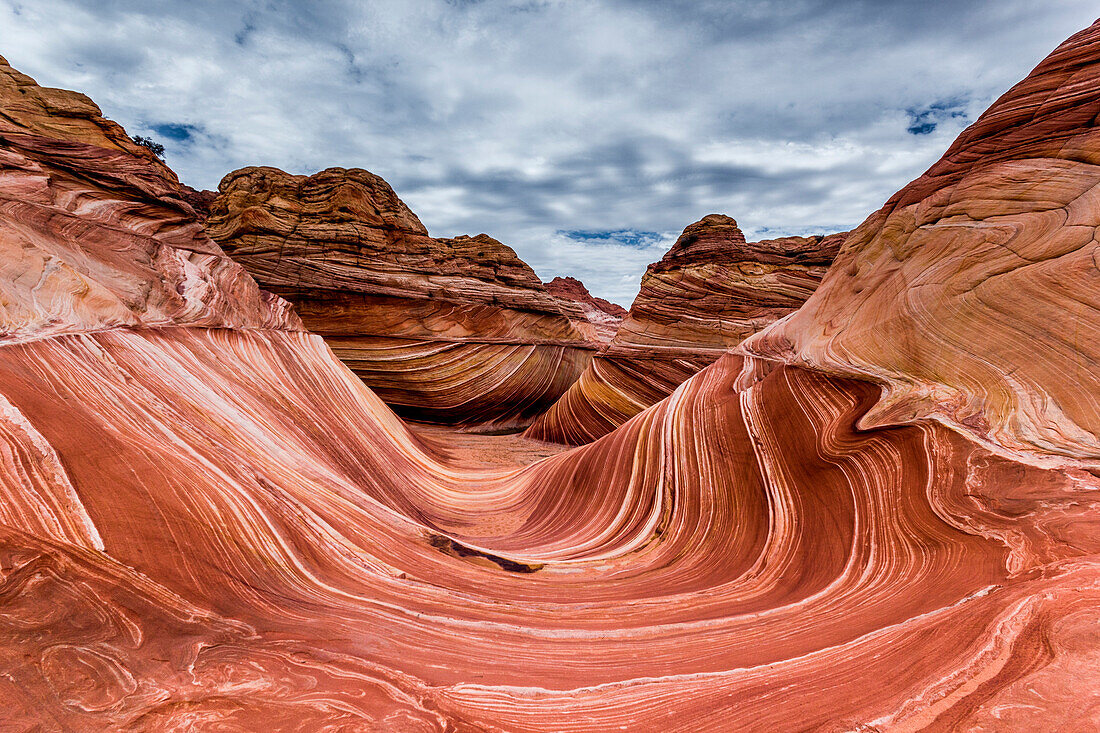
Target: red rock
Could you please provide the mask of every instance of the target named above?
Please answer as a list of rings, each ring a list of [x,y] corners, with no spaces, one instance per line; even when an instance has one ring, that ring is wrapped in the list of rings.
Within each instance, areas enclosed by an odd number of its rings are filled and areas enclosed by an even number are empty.
[[[987,110],[925,174],[901,190],[853,232],[820,289],[796,315],[753,339],[745,347],[753,353],[835,373],[877,381],[888,394],[864,420],[867,427],[932,418],[1008,450],[1040,454],[1054,460],[1073,458],[1100,460],[1100,248],[1095,234],[1100,223],[1100,130],[1096,125],[1100,71],[1100,29],[1096,25],[1070,38]]]
[[[124,326],[141,327],[180,324],[214,327],[301,327],[285,302],[258,289],[254,281],[203,234],[195,212],[186,199],[192,194],[150,151],[132,142],[119,125],[101,117],[99,109],[83,94],[39,87],[0,59],[0,95],[5,111],[0,120],[0,256],[0,340],[9,341]]]
[[[336,354],[392,407],[412,419],[493,428],[525,426],[564,392],[588,363],[596,346],[575,329],[533,271],[508,247],[486,235],[448,239],[430,238],[425,227],[382,179],[364,170],[334,168],[309,176],[294,176],[272,168],[248,168],[226,175],[206,222],[206,231],[265,288],[293,302],[306,327],[324,337]]]
[[[627,311],[620,306],[604,299],[592,296],[582,282],[572,277],[556,277],[545,284],[548,292],[555,297],[560,310],[569,318],[574,327],[590,341],[604,345],[611,341]]]
[[[0,242],[51,246],[106,283],[146,283],[129,302],[134,321],[113,321],[118,306],[81,288],[51,286],[42,309],[81,316],[29,325],[0,343],[0,723],[14,730],[371,730],[423,731],[974,730],[1023,731],[1096,729],[1100,606],[1100,479],[1088,460],[1066,455],[1052,468],[1047,449],[979,442],[976,428],[930,419],[867,427],[883,396],[881,385],[779,360],[731,353],[689,378],[677,391],[595,442],[520,466],[455,455],[438,430],[425,440],[412,432],[314,335],[291,327],[246,275],[208,279],[205,322],[187,308],[168,309],[144,247],[183,239],[185,212],[131,181],[168,180],[124,151],[51,138],[26,144],[4,132]],[[946,226],[927,230],[920,253],[933,272],[881,304],[922,303],[923,289],[952,292],[940,278],[993,267],[1003,247],[970,248],[958,262],[958,234]],[[1087,304],[1087,280],[1049,321],[1021,379],[1053,371]],[[907,332],[913,346],[955,348],[962,328],[983,345],[990,332],[962,317]],[[748,344],[755,350],[775,347],[786,328],[802,339],[825,308],[812,303]],[[1057,53],[1078,58],[1078,79],[1100,64],[1100,23]],[[889,260],[867,264],[865,234],[857,230],[837,266],[881,267],[896,278]],[[1064,161],[1052,158],[1018,195],[1064,185]],[[19,196],[48,198],[59,212],[27,225]],[[975,369],[973,383],[990,390],[1011,374]],[[1090,84],[1076,95],[1080,105],[1100,109],[1100,86]],[[2,270],[0,294],[22,293],[17,274]],[[954,189],[957,205],[979,209],[987,199]],[[1069,215],[1044,238],[1056,241],[1078,226]],[[858,297],[826,282],[813,298]],[[1095,402],[1091,382],[1081,380],[1079,412]],[[1020,270],[1044,282],[1043,260]],[[1029,231],[1030,218],[992,213]],[[995,335],[1022,337],[994,318]],[[202,257],[225,259],[209,241]]]
[[[580,445],[605,435],[644,409],[671,394],[681,383],[740,343],[746,337],[797,309],[813,292],[846,235],[791,237],[748,244],[733,218],[713,213],[688,227],[662,259],[649,267],[642,281],[640,292],[614,337],[556,404],[538,418],[526,434],[531,438]]]
[[[774,730],[974,718],[992,703],[1052,721],[1092,683],[1057,671],[1085,661],[1097,602],[1095,513],[1096,478],[1012,463],[935,424],[860,433],[854,425],[879,394],[874,386],[787,367],[757,372],[747,389],[739,385],[738,359],[726,358],[692,379],[677,393],[597,443],[516,470],[456,468],[426,453],[366,387],[338,364],[317,337],[282,331],[160,329],[50,338],[0,349],[0,379],[11,408],[58,457],[65,474],[42,473],[33,493],[5,463],[5,508],[42,524],[33,543],[11,536],[4,606],[9,669],[22,670],[19,686],[0,678],[6,698],[33,689],[37,703],[12,719],[33,722],[48,711],[74,727],[115,729],[138,717],[164,729],[202,721],[234,721],[246,727],[277,711],[281,727],[386,719],[468,729],[549,730],[664,729],[671,715],[686,729],[759,726]],[[63,503],[61,476],[74,491],[105,552],[75,526],[66,540],[50,533],[46,499]],[[24,439],[5,421],[4,445]],[[1028,692],[1029,680],[1044,677],[1042,696]],[[991,680],[978,696],[972,680]]]

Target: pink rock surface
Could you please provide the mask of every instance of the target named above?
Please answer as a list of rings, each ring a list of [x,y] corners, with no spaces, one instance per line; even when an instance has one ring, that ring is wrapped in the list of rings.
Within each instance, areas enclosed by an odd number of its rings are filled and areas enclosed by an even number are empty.
[[[252,279],[205,236],[187,199],[191,192],[149,151],[131,142],[119,126],[101,117],[98,108],[81,94],[38,87],[0,59],[0,95],[5,112],[0,118],[0,278],[3,286],[0,307],[0,340],[9,341],[122,326],[141,327],[175,324],[247,328],[301,328],[286,302],[260,290]]]
[[[865,426],[884,399],[880,384],[779,361],[790,354],[727,354],[602,439],[564,452],[508,435],[510,464],[477,458],[468,439],[413,432],[313,334],[294,328],[282,309],[205,242],[209,278],[195,307],[154,306],[167,296],[147,253],[161,231],[175,243],[187,232],[138,186],[95,184],[110,148],[95,145],[74,159],[56,137],[27,146],[3,132],[1,181],[14,204],[47,190],[76,191],[72,210],[59,192],[30,239],[84,255],[76,266],[116,288],[144,281],[146,300],[89,299],[84,287],[51,287],[45,305],[65,318],[22,319],[0,348],[0,724],[14,730],[729,731],[1091,730],[1100,727],[1100,477],[1088,460],[1063,453],[1056,467],[1045,447],[1001,444],[948,419]],[[0,208],[0,244],[29,241],[22,207]],[[1099,23],[1056,53],[1098,65]],[[3,271],[0,295],[32,312],[18,278]],[[802,317],[800,312],[749,344],[761,353]],[[991,268],[1002,247],[969,250],[969,267]],[[991,392],[1007,375],[976,368],[974,381]],[[1100,109],[1100,86],[1079,89],[1075,103]],[[945,241],[924,243],[951,259],[958,241],[945,226]],[[1027,375],[1039,374],[1054,347],[1035,350]],[[970,321],[943,323],[948,345]],[[932,320],[913,342],[924,346],[939,326]],[[1058,182],[1063,163],[1052,160],[1047,173]],[[1097,394],[1084,382],[1080,410]]]

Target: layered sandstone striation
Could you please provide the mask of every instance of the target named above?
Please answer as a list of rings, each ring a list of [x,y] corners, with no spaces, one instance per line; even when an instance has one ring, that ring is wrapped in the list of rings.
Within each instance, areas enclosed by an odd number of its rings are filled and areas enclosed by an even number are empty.
[[[301,327],[286,302],[260,290],[254,281],[203,234],[188,198],[191,193],[157,157],[132,141],[118,125],[102,117],[99,109],[83,94],[41,87],[0,60],[0,215],[4,223],[0,244],[0,276],[3,282],[3,298],[0,302],[0,339],[7,341],[125,326],[148,327],[172,324],[244,328]]]
[[[887,395],[863,421],[867,427],[934,418],[1008,450],[1035,452],[1056,460],[1072,457],[1100,460],[1100,267],[1100,128],[1096,127],[1100,35],[1094,26],[1066,42],[1002,97],[956,140],[938,163],[899,192],[852,233],[820,289],[796,315],[750,341],[747,351],[828,372],[873,380],[885,386]]]
[[[597,442],[561,452],[508,435],[511,466],[466,453],[470,436],[449,444],[443,432],[416,435],[314,335],[272,317],[275,302],[230,278],[207,280],[209,326],[184,307],[153,320],[115,323],[111,298],[85,302],[87,290],[54,288],[42,304],[84,314],[59,328],[50,321],[0,339],[0,724],[14,730],[276,730],[517,731],[1086,730],[1100,726],[1097,667],[1100,656],[1100,478],[1088,460],[1065,454],[1052,466],[1047,447],[1009,443],[943,418],[867,425],[884,400],[881,384],[786,362],[780,334],[799,322],[801,311],[750,341],[751,354],[726,354]],[[155,302],[160,287],[134,238],[161,230],[163,207],[121,182],[37,229],[50,242],[79,250],[96,274],[129,264]],[[1077,58],[1075,71],[1045,99],[1063,114],[1100,108],[1100,85],[1074,85],[1100,66],[1100,23],[1068,41],[1053,58]],[[0,176],[7,196],[76,190],[39,145],[35,168],[5,167]],[[1044,337],[1072,343],[1080,297],[1052,315]],[[956,256],[952,228],[943,227],[944,240],[924,239],[930,268]],[[0,206],[0,243],[25,241],[23,218]],[[961,317],[943,324],[941,349],[963,328],[975,343],[988,335]],[[1035,349],[1026,376],[1060,363],[1054,346]],[[108,147],[66,167],[94,179]],[[1060,178],[1064,162],[1053,158],[1025,193]],[[993,394],[1005,374],[976,369],[974,383]],[[970,250],[968,268],[1002,257],[1001,247]],[[931,321],[911,337],[921,347],[931,344],[941,325]],[[918,302],[928,282],[914,279],[897,299]],[[4,270],[0,290],[6,302],[23,286]],[[107,215],[119,237],[76,237],[100,228]],[[1046,231],[1054,240],[1078,226],[1069,217]],[[1094,396],[1083,381],[1077,422]],[[25,155],[3,138],[4,161]],[[1021,269],[1044,283],[1042,266]],[[957,261],[939,275],[966,274]]]
[[[596,443],[516,469],[449,463],[426,451],[366,387],[335,360],[318,337],[286,331],[159,329],[57,337],[0,349],[0,375],[6,400],[3,524],[0,547],[5,569],[0,654],[6,719],[27,725],[48,718],[73,729],[302,728],[375,725],[400,730],[694,730],[958,726],[1035,730],[1074,720],[1094,684],[1099,488],[1089,473],[1041,469],[1000,458],[937,423],[860,433],[854,425],[879,396],[874,386],[795,368],[760,365],[749,388],[740,386],[741,361],[727,357],[688,381],[681,390]]]
[[[638,413],[668,396],[684,381],[754,333],[798,308],[814,291],[846,235],[792,237],[748,243],[733,218],[713,213],[688,227],[661,260],[647,268],[639,294],[611,342],[600,352],[574,385],[526,433],[536,439],[582,445],[606,434]]]
[[[295,176],[273,168],[245,168],[226,176],[210,209],[205,230],[265,288],[293,302],[306,327],[324,337],[337,355],[392,407],[407,417],[426,421],[499,428],[524,426],[556,400],[584,369],[597,345],[577,330],[532,270],[508,247],[486,235],[445,239],[429,237],[426,228],[383,179],[364,170],[332,168],[310,176]]]
[[[556,277],[545,284],[547,290],[556,300],[560,310],[567,316],[577,330],[589,340],[602,346],[611,341],[623,319],[627,314],[627,310],[618,305],[592,295],[580,280],[568,276]]]

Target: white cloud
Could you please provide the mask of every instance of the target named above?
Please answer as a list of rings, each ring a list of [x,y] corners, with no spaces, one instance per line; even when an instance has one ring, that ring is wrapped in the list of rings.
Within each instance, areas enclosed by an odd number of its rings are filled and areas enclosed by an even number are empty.
[[[602,236],[589,234],[582,238],[562,232],[545,232],[533,231],[526,234],[529,239],[544,239],[547,246],[534,249],[535,255],[529,262],[539,275],[546,281],[559,274],[569,274],[585,283],[600,282],[601,290],[597,295],[628,308],[637,292],[640,280],[648,264],[660,260],[675,241],[679,233],[671,231],[658,233],[608,232]],[[627,244],[624,239],[633,243]]]
[[[165,125],[190,125],[182,139],[165,139],[168,163],[192,186],[212,188],[231,169],[257,163],[306,173],[333,165],[364,167],[386,178],[435,235],[487,232],[515,248],[544,277],[573,273],[599,295],[628,304],[646,263],[656,260],[684,226],[713,211],[733,215],[748,233],[796,233],[851,228],[938,157],[963,126],[1070,34],[1096,19],[1090,1],[950,0],[793,0],[784,3],[714,0],[564,2],[516,0],[393,2],[140,2],[136,0],[0,0],[0,54],[44,84],[80,89],[132,133],[154,134]],[[661,232],[658,240],[641,247],[569,237],[562,230]]]

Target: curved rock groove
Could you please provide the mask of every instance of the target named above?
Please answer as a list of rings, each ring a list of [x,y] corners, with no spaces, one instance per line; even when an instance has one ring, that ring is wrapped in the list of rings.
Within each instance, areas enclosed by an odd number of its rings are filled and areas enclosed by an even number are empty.
[[[1008,664],[1049,630],[1036,620],[1097,590],[1077,576],[1091,565],[1073,561],[1097,550],[1081,496],[1097,497],[1097,479],[1011,463],[934,424],[859,433],[853,426],[878,397],[875,387],[781,366],[740,390],[736,358],[721,361],[606,439],[516,470],[479,470],[434,458],[313,336],[289,332],[245,333],[183,329],[61,337],[0,348],[2,390],[59,453],[109,556],[166,592],[249,628],[252,635],[224,664],[254,665],[265,639],[278,639],[297,651],[277,664],[319,664],[337,679],[326,694],[347,696],[357,660],[385,661],[370,679],[396,686],[419,704],[398,707],[411,716],[441,714],[491,729],[554,730],[616,710],[608,701],[664,689],[665,704],[630,713],[633,725],[656,728],[671,713],[699,715],[697,694],[730,695],[725,720],[758,721],[765,712],[746,705],[759,685],[787,687],[802,666],[822,665],[865,686],[896,662],[896,647],[920,649],[923,673],[906,679],[909,692],[938,683],[947,670]],[[837,715],[897,714],[895,691],[883,689],[799,718],[804,724]],[[127,725],[142,707],[132,694],[100,719]],[[212,715],[246,702],[224,692],[202,706]],[[289,688],[284,702],[316,715],[310,696]],[[993,660],[985,648],[1004,627],[1006,650]],[[1006,508],[1005,475],[1027,489]],[[110,645],[93,649],[122,670],[130,667]],[[141,636],[174,633],[141,617]],[[471,552],[441,552],[440,536]],[[533,571],[512,573],[485,554]],[[277,673],[261,668],[266,685],[285,683]],[[111,607],[122,588],[111,588],[100,599]],[[808,678],[798,696],[813,692]]]
[[[1077,230],[1096,215],[1079,193],[1065,215],[1037,213],[1044,189],[1091,191],[1091,169],[1078,161],[1049,165],[1031,126],[1077,157],[1087,157],[1100,85],[1080,83],[1100,76],[1100,23],[1069,40],[1021,86],[1048,90],[1040,115],[1012,91],[975,125],[1016,151],[979,166],[992,144],[976,133],[887,206],[913,210],[876,214],[854,233],[808,306],[723,356],[598,440],[568,451],[509,435],[509,460],[478,459],[468,437],[408,427],[292,313],[203,235],[188,191],[81,96],[43,88],[1,64],[0,92],[19,101],[0,123],[0,296],[0,701],[0,723],[16,729],[106,730],[679,731],[769,730],[1075,730],[1100,725],[1100,476],[1086,435],[1098,392],[1082,377],[1076,398],[1062,371],[1067,319],[1007,323],[966,296],[1012,275],[1019,290],[1091,252]],[[914,417],[896,411],[898,389],[941,399],[953,382],[925,380],[933,366],[975,354],[959,348],[960,334],[984,335],[971,321],[998,324],[998,344],[1038,343],[1033,360],[1016,368],[1012,349],[989,348],[983,368],[964,372],[1001,420],[971,420],[963,402],[941,401]],[[979,192],[1004,165],[1027,176],[1013,213],[985,214]],[[865,293],[889,318],[877,332],[864,322],[813,324],[853,290]],[[957,290],[957,318],[937,331],[921,305],[933,288]],[[929,346],[909,364],[857,338],[871,333]],[[908,246],[933,270],[930,282],[879,258]],[[960,224],[1028,256],[1039,264],[1004,267],[1007,249],[957,234]],[[971,214],[915,225],[942,195]],[[1087,289],[1058,302],[1066,313],[1086,315],[1100,299]],[[962,244],[975,278],[940,282]],[[1019,386],[1054,379],[1043,397]],[[1006,225],[1017,239],[996,239]]]

